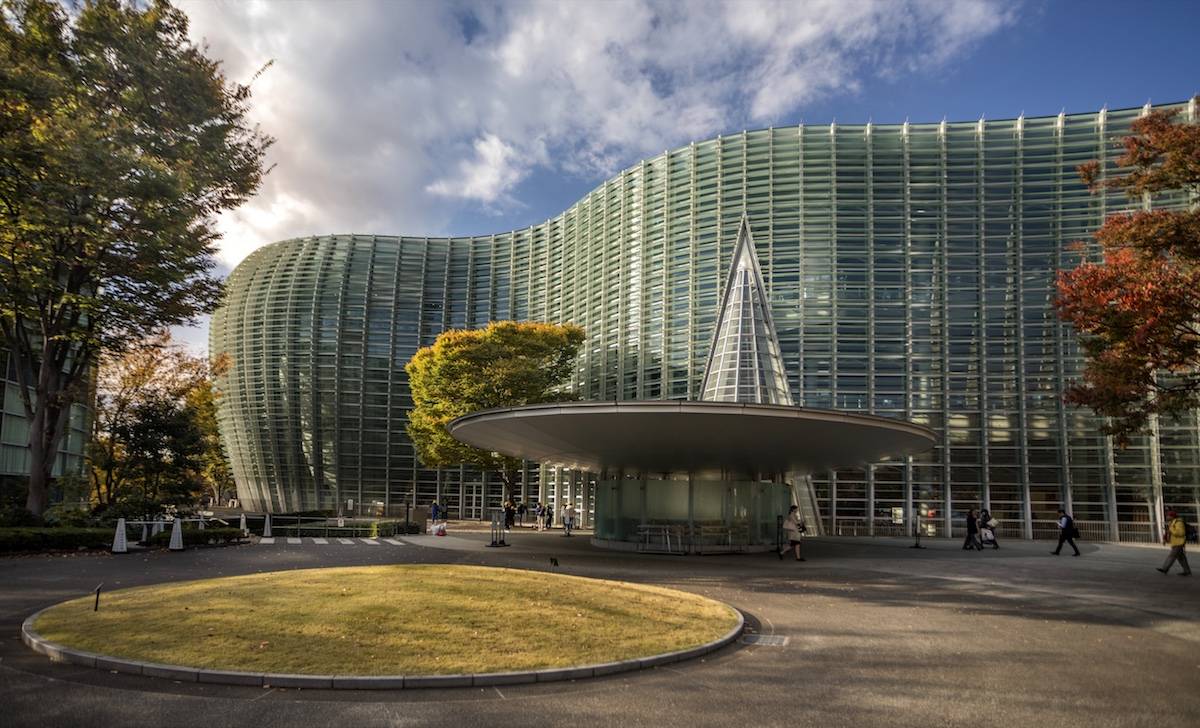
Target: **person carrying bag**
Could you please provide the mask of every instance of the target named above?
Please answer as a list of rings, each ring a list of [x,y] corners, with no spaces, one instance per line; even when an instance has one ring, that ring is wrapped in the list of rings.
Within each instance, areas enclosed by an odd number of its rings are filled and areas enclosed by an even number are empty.
[[[803,535],[806,531],[806,524],[796,505],[791,505],[787,516],[783,522],[783,530],[789,545],[778,550],[778,556],[781,561],[785,552],[791,547],[794,551],[796,561],[807,561],[802,555],[802,541]]]

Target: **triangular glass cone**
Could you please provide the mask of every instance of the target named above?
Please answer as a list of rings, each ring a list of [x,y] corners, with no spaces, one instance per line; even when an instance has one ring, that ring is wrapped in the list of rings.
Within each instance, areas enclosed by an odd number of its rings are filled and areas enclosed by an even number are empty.
[[[748,218],[743,214],[728,280],[724,290],[715,336],[706,367],[701,400],[712,401],[789,405],[794,404],[786,379],[783,361],[750,231]]]

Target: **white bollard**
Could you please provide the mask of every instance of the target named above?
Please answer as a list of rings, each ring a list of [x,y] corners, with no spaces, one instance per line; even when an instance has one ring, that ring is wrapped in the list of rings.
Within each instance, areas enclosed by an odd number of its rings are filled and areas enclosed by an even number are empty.
[[[173,522],[169,546],[169,550],[176,551],[183,550],[182,525],[182,519],[176,517]]]
[[[162,532],[163,528],[163,521],[160,519],[156,519],[151,530],[151,534],[152,536]]]
[[[203,516],[201,516],[200,518],[199,516],[198,526],[199,530],[204,530],[205,528],[205,524]]]
[[[148,542],[149,538],[149,526],[147,522],[142,522],[142,533],[140,541],[144,543]]]
[[[249,532],[245,513],[242,513],[240,517],[240,522],[239,527],[241,531],[243,536],[248,536]]]
[[[127,553],[126,524],[124,518],[119,518],[117,523],[111,550],[112,553]]]
[[[270,515],[268,512],[265,516],[265,522],[263,532],[263,538],[272,538],[271,521]]]

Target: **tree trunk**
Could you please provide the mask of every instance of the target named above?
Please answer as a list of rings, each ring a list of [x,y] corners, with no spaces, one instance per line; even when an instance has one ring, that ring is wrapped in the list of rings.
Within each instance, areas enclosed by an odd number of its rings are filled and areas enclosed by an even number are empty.
[[[70,400],[61,389],[61,374],[54,371],[44,358],[39,372],[36,403],[32,403],[32,414],[29,433],[30,473],[26,509],[37,516],[43,515],[48,505],[49,488],[53,480],[52,473],[70,411]]]
[[[511,502],[513,499],[514,488],[517,476],[515,471],[503,470],[499,472],[502,478],[503,492],[502,502]]]
[[[30,470],[27,499],[25,507],[31,513],[39,517],[46,511],[53,459],[46,456],[43,440],[39,433],[38,420],[43,419],[42,408],[39,408],[39,416],[31,423],[29,448],[30,456]]]

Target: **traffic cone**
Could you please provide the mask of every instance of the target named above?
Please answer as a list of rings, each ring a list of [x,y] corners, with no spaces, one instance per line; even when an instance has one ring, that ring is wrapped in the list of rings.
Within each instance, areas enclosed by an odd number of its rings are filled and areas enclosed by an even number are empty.
[[[126,525],[124,518],[119,518],[117,523],[111,550],[112,553],[127,553]]]
[[[272,538],[271,521],[269,512],[265,516],[265,522],[263,532],[263,538]]]
[[[249,536],[249,531],[247,521],[245,513],[242,513],[240,517],[240,522],[239,527],[241,531],[243,536]]]
[[[169,550],[176,551],[183,550],[182,526],[182,522],[180,518],[174,518],[169,545]]]

